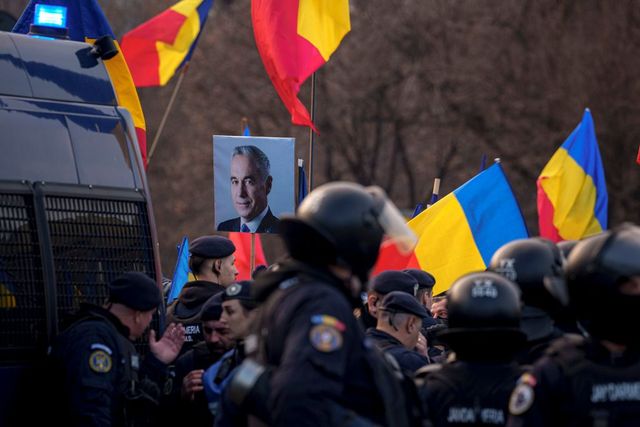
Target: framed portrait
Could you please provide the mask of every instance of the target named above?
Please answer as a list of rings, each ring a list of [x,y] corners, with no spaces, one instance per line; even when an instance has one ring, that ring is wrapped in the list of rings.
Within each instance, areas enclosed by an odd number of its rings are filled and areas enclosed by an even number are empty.
[[[214,221],[216,230],[255,233],[276,233],[279,219],[282,214],[293,213],[295,209],[295,171],[294,167],[295,145],[295,138],[283,138],[240,136],[227,136],[213,135],[214,192]]]

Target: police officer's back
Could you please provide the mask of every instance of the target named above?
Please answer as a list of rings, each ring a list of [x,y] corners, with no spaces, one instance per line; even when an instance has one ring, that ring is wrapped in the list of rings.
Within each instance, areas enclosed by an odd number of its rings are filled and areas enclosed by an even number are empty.
[[[86,305],[79,311],[76,321],[57,338],[50,355],[52,380],[51,384],[60,388],[54,393],[43,397],[57,400],[52,417],[72,426],[89,425],[103,426],[122,425],[144,425],[151,421],[165,379],[166,365],[175,359],[184,340],[184,328],[171,324],[160,341],[155,341],[155,332],[151,332],[149,340],[150,352],[142,361],[131,340],[141,338],[162,300],[159,288],[153,280],[141,273],[126,273],[111,283],[109,301],[105,307]]]
[[[268,423],[274,425],[369,425],[373,422],[386,425],[406,425],[406,411],[401,390],[394,377],[387,375],[382,361],[373,349],[365,346],[363,333],[352,313],[377,254],[384,231],[381,225],[384,216],[400,227],[405,226],[401,217],[379,189],[366,189],[355,184],[333,183],[318,188],[303,201],[296,217],[282,218],[280,231],[293,260],[283,262],[257,279],[257,298],[263,301],[257,329],[260,333],[257,354],[254,360],[244,362],[232,381],[230,392],[239,400],[244,395],[244,405],[255,406],[264,400],[267,404],[262,413]],[[252,413],[262,412],[257,407]]]
[[[489,269],[510,279],[520,288],[523,305],[521,323],[521,329],[527,334],[527,342],[524,348],[519,353],[517,359],[522,364],[533,364],[544,352],[552,341],[563,335],[562,331],[556,327],[555,320],[567,311],[568,299],[568,293],[563,274],[563,259],[559,248],[551,241],[536,237],[525,239],[519,239],[506,244],[496,251],[491,260]]]
[[[637,328],[640,322],[640,227],[627,224],[615,230],[602,233],[578,243],[569,256],[565,269],[571,305],[576,313],[580,323],[590,336],[584,338],[580,337],[562,338],[552,344],[546,356],[537,362],[532,372],[525,374],[514,391],[510,405],[512,415],[509,426],[637,426],[640,419],[640,353]]]
[[[449,291],[448,310],[449,328],[439,333],[439,338],[451,347],[454,352],[446,363],[439,365],[430,365],[418,371],[418,382],[421,386],[420,394],[430,419],[434,426],[495,425],[505,425],[508,416],[507,405],[512,390],[522,371],[514,361],[515,353],[525,341],[525,336],[519,329],[520,306],[519,291],[515,285],[503,277],[491,272],[467,274],[456,281]]]

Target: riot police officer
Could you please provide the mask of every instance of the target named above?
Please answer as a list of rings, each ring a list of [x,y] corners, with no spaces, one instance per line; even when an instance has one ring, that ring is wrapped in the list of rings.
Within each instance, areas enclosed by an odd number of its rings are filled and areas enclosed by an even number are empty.
[[[359,305],[361,293],[377,257],[380,243],[386,231],[410,249],[416,241],[400,214],[378,187],[365,188],[353,183],[330,183],[317,188],[304,199],[295,217],[282,217],[280,231],[291,257],[257,278],[256,297],[262,302],[257,325],[257,345],[246,350],[255,355],[242,364],[230,384],[229,393],[247,410],[269,424],[282,426],[349,425],[408,425],[408,415],[398,380],[387,372],[381,356],[373,348],[365,345],[363,333],[351,311]],[[253,340],[247,340],[248,348]]]
[[[569,255],[565,269],[570,301],[582,326],[588,333],[587,337],[561,338],[551,345],[545,357],[538,361],[531,372],[523,375],[513,393],[509,408],[512,415],[509,426],[614,426],[618,427],[637,426],[640,419],[640,352],[637,329],[640,322],[640,227],[627,224],[611,231],[607,231],[578,243]]]
[[[184,341],[184,328],[171,323],[161,339],[156,342],[154,330],[150,332],[149,343],[150,351],[142,361],[132,341],[141,337],[147,328],[162,300],[159,286],[151,279],[142,273],[128,272],[109,284],[109,300],[104,307],[86,305],[81,308],[74,323],[58,336],[50,354],[52,385],[62,390],[42,398],[57,400],[55,419],[64,420],[66,425],[77,426],[91,425],[100,426],[150,425],[165,380],[166,366],[176,358]]]
[[[541,238],[517,239],[506,244],[496,251],[490,262],[489,269],[513,281],[520,288],[523,305],[522,312],[521,327],[527,336],[527,343],[524,349],[518,354],[518,361],[522,364],[532,364],[541,356],[552,341],[563,335],[562,331],[556,327],[554,318],[559,316],[568,304],[568,293],[563,274],[563,260],[559,248],[549,240]]]
[[[417,375],[421,397],[433,426],[462,426],[466,425],[483,426],[505,426],[508,415],[507,407],[510,395],[522,371],[514,360],[516,352],[525,340],[525,334],[519,329],[520,311],[520,296],[517,286],[505,278],[492,272],[470,273],[458,279],[449,290],[448,301],[449,328],[439,333],[439,339],[449,345],[453,351],[446,363],[430,365],[418,371]]]

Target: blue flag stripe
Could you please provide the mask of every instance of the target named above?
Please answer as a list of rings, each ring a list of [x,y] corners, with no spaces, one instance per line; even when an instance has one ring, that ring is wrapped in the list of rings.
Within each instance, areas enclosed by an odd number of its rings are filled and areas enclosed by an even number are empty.
[[[175,267],[170,291],[167,300],[167,305],[178,297],[184,285],[188,281],[189,267],[188,265],[189,261],[189,243],[188,238],[186,235],[182,241],[178,254]]]
[[[454,194],[463,209],[477,247],[486,266],[497,249],[511,240],[528,237],[528,232],[521,211],[500,164],[496,163],[456,190]]]
[[[586,109],[581,122],[562,145],[573,159],[580,165],[587,175],[591,176],[596,188],[596,198],[595,215],[604,231],[608,225],[608,195],[603,165],[595,133],[593,120],[589,109]]]

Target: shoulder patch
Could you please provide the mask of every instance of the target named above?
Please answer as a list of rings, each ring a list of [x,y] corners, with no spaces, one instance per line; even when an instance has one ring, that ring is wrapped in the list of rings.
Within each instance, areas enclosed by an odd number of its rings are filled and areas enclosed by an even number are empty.
[[[324,324],[318,324],[311,329],[309,335],[310,342],[315,349],[322,352],[332,352],[341,348],[343,344],[343,337],[341,332],[337,329],[335,327]]]
[[[513,415],[518,416],[523,414],[529,410],[534,403],[535,397],[534,388],[537,382],[536,378],[529,373],[525,373],[520,378],[516,386],[511,395],[509,402],[509,412]]]
[[[326,315],[313,315],[311,318],[311,323],[314,325],[324,325],[329,326],[336,329],[340,332],[343,332],[347,329],[343,322],[332,316]]]
[[[89,357],[89,365],[92,370],[97,373],[107,373],[111,371],[112,365],[112,360],[110,355],[102,349],[99,349],[92,352]]]

